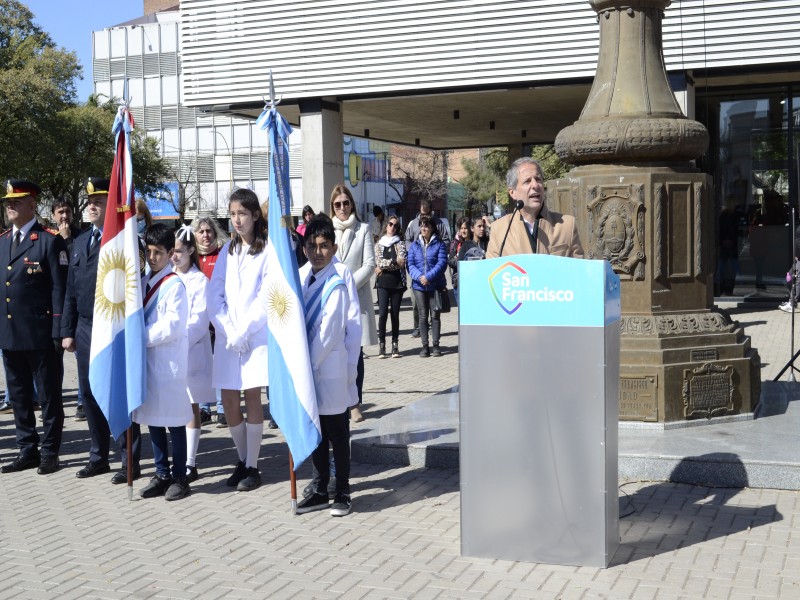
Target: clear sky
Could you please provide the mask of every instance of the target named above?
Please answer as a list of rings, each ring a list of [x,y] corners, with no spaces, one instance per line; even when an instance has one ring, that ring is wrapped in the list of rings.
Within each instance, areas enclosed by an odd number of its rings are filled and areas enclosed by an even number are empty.
[[[34,15],[34,21],[49,34],[57,45],[67,50],[76,52],[79,61],[83,68],[83,80],[77,80],[76,85],[79,101],[85,101],[92,92],[92,32],[123,23],[143,15],[144,9],[144,0],[22,0]]]

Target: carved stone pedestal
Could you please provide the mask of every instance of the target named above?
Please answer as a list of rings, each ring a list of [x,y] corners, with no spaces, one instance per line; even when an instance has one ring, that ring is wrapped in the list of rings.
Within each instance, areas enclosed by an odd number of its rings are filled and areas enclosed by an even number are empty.
[[[574,168],[566,178],[547,182],[548,203],[554,210],[575,215],[587,258],[608,260],[621,278],[622,323],[621,342],[620,419],[659,423],[751,413],[760,395],[759,358],[745,333],[722,313],[712,311],[713,301],[713,220],[710,177],[685,164],[681,166],[625,165],[591,165]]]

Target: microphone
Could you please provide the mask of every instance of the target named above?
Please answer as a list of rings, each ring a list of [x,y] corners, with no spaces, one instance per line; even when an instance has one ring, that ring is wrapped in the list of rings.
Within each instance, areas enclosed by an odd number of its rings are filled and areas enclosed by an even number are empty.
[[[504,247],[514,219],[514,215],[525,206],[523,200],[517,200],[515,204],[515,208],[509,220],[508,226],[499,251],[499,257],[502,257]]]

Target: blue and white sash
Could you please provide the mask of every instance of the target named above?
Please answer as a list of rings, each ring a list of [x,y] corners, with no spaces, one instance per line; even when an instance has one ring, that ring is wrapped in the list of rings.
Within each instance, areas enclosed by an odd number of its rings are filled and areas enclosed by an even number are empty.
[[[339,285],[345,286],[344,281],[340,275],[334,271],[328,277],[313,293],[305,302],[305,321],[308,339],[311,339],[313,333],[314,325],[318,320],[320,313],[332,291]]]

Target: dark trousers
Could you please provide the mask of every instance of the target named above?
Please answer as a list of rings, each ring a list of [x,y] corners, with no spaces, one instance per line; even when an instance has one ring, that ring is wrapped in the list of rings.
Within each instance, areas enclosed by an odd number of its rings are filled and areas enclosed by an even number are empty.
[[[363,394],[363,385],[365,374],[365,369],[363,347],[361,347],[358,361],[357,366],[357,376],[356,380],[358,400],[359,406],[362,402]]]
[[[441,321],[439,311],[433,311],[430,307],[433,291],[424,291],[414,290],[413,292],[416,298],[419,315],[419,320],[420,336],[423,347],[428,346],[428,336],[429,332],[428,325],[428,315],[431,314],[431,340],[434,346],[439,344]]]
[[[187,444],[186,437],[186,426],[169,427],[173,457],[171,474],[169,460],[169,445],[166,431],[167,427],[148,426],[152,443],[154,460],[158,476],[170,476],[174,479],[186,479]]]
[[[333,455],[336,474],[336,493],[350,494],[349,478],[350,470],[349,410],[336,415],[320,415],[320,420],[322,439],[319,445],[312,454],[312,462],[314,469],[314,478],[317,493],[327,495],[327,488],[330,478],[329,443],[333,449]]]
[[[28,351],[3,350],[3,356],[7,380],[7,396],[12,404],[16,429],[16,442],[22,456],[58,456],[62,438],[64,416],[58,354],[53,344],[45,348]],[[34,389],[34,379],[38,392],[38,400],[42,411],[43,423],[43,433],[40,451],[39,444],[40,439],[36,429],[36,419],[33,406],[35,394]]]
[[[109,458],[111,432],[107,421],[92,392],[89,380],[89,354],[92,332],[92,324],[88,320],[79,319],[77,324],[75,340],[79,387],[83,389],[84,397],[83,404],[90,436],[89,462],[109,463]],[[133,435],[132,439],[133,469],[137,472],[140,468],[141,440],[139,424],[133,423],[132,427]],[[123,469],[127,467],[127,448],[126,433],[123,433],[119,441]]]
[[[379,305],[378,331],[380,344],[385,345],[387,317],[391,316],[392,339],[392,343],[398,343],[399,333],[399,319],[401,303],[404,290],[400,289],[377,288],[377,292]]]

